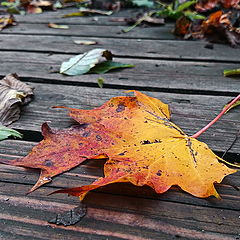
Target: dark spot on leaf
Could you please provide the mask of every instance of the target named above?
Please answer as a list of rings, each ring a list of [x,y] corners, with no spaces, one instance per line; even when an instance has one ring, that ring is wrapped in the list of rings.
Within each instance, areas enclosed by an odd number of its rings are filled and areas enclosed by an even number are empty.
[[[124,154],[128,151],[125,151],[119,154],[117,155],[121,156],[126,155]]]
[[[85,137],[87,137],[91,135],[92,134],[88,131],[89,132],[84,132],[82,136]]]
[[[105,165],[113,165],[115,163],[111,162],[106,162]]]
[[[162,175],[162,171],[161,170],[157,170],[159,171],[155,174],[158,176],[161,176]]]
[[[72,128],[77,129],[85,129],[90,125],[88,124],[79,124],[81,125],[76,125],[72,126]]]
[[[145,140],[141,142],[142,145],[149,144],[150,144],[152,143],[148,140]]]
[[[98,135],[96,135],[96,139],[97,141],[101,141],[102,139],[102,137]]]
[[[117,108],[116,111],[117,112],[121,112],[125,110],[125,105],[121,103],[120,103]]]
[[[53,162],[50,160],[45,160],[44,165],[48,167],[53,166]]]

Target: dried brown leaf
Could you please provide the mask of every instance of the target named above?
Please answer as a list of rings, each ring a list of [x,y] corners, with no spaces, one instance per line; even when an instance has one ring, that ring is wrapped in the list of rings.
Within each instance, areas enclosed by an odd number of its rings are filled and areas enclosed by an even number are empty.
[[[16,22],[14,17],[12,16],[14,15],[2,15],[4,16],[0,16],[0,31],[4,28],[5,28],[12,25],[16,25]]]
[[[17,74],[7,74],[0,82],[0,122],[4,125],[6,126],[19,119],[20,115],[20,106],[26,104],[31,101],[31,99],[33,96],[33,88],[19,80]]]
[[[240,7],[239,5],[240,1],[240,0],[199,0],[195,7],[198,11],[207,11],[212,9],[218,5],[220,5],[225,8],[235,8],[239,9]]]

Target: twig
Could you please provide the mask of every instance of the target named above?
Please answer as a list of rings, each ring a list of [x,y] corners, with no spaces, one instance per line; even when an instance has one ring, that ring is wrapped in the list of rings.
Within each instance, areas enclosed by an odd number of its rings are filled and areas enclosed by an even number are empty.
[[[144,16],[138,19],[135,24],[134,24],[126,29],[123,29],[122,32],[126,33],[130,31],[135,28],[135,27],[139,25],[149,17],[151,17],[154,13],[155,15],[156,11],[151,11],[151,12],[144,14]]]

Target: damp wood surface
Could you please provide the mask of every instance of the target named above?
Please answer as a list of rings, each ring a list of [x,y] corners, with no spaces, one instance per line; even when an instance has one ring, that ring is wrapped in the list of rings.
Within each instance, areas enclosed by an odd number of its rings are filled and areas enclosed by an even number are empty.
[[[10,159],[26,156],[31,149],[41,140],[41,124],[47,121],[52,128],[68,128],[76,123],[68,117],[66,109],[52,109],[55,105],[86,109],[91,109],[99,106],[112,97],[125,95],[124,91],[135,89],[162,100],[169,105],[172,113],[172,121],[190,135],[195,133],[209,122],[220,112],[224,105],[240,92],[240,78],[223,78],[223,69],[239,68],[240,58],[240,49],[215,43],[212,49],[206,48],[206,41],[184,41],[171,34],[174,24],[170,22],[163,26],[139,27],[125,34],[121,30],[127,27],[124,22],[115,22],[114,18],[129,17],[136,13],[135,9],[124,10],[111,16],[61,18],[65,14],[78,10],[70,8],[36,15],[16,16],[17,26],[4,29],[0,34],[0,77],[16,72],[21,80],[35,87],[35,98],[31,103],[23,108],[21,119],[10,126],[24,134],[24,138],[20,140],[11,139],[0,142],[0,157]],[[215,186],[223,199],[219,200],[213,198],[203,199],[194,197],[184,192],[177,187],[172,187],[167,193],[157,194],[149,187],[138,187],[125,183],[110,185],[91,192],[84,201],[88,208],[87,214],[80,222],[73,226],[66,227],[47,223],[58,214],[78,206],[79,199],[61,194],[46,196],[53,191],[62,188],[89,184],[103,175],[102,169],[104,161],[89,161],[72,170],[54,178],[52,182],[29,195],[24,195],[37,180],[40,171],[5,165],[0,165],[0,239],[42,239],[101,240],[105,239],[160,240],[182,239],[231,240],[240,239],[240,173],[234,173]],[[101,75],[93,74],[71,77],[58,74],[61,61],[94,48],[103,48],[112,51],[115,61],[136,65],[131,69],[126,69]],[[220,157],[231,144],[240,128],[239,107],[232,110],[198,139],[207,143]],[[240,163],[240,140],[238,140],[225,158]],[[93,40],[99,44],[91,46],[75,45],[74,40]],[[69,25],[69,30],[47,28],[50,22]],[[97,81],[99,77],[105,78],[103,88],[98,88]]]

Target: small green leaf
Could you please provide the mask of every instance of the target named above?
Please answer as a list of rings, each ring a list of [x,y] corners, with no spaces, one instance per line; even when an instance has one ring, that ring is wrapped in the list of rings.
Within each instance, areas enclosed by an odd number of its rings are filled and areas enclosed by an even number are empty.
[[[191,21],[198,20],[202,20],[206,19],[206,17],[197,13],[198,12],[186,11],[184,12],[184,16],[185,16],[191,20]]]
[[[102,88],[103,88],[104,80],[103,78],[98,78],[97,81],[99,87]]]
[[[1,2],[1,6],[7,7],[11,7],[12,5],[12,3],[11,2],[7,2],[3,1],[5,2]]]
[[[89,70],[106,58],[107,60],[111,60],[112,58],[112,53],[109,51],[105,49],[99,49],[97,48],[79,55],[75,56],[71,58],[67,61],[62,63],[60,70],[60,73],[73,76],[77,75],[81,75],[85,73],[89,72]]]
[[[204,16],[192,11],[188,10],[187,9],[197,2],[195,1],[197,0],[187,1],[181,4],[176,0],[174,2],[168,5],[162,5],[163,7],[163,9],[159,11],[156,12],[157,17],[158,16],[162,16],[170,18],[176,20],[182,16],[185,16],[189,18],[190,20],[205,19],[205,17]]]
[[[102,74],[114,69],[125,68],[130,68],[135,66],[130,64],[126,64],[110,61],[106,61],[98,64],[90,70],[90,73],[93,73]]]
[[[225,113],[225,114],[233,108],[238,107],[236,106],[240,106],[240,101],[238,101],[230,107]],[[226,104],[225,108],[227,106]]]
[[[239,69],[225,70],[224,69],[224,73],[223,71],[225,77],[231,76],[240,75],[240,67]]]
[[[234,108],[240,105],[240,99],[239,101],[240,95],[239,93],[239,95],[230,101],[224,106],[223,110],[227,108],[228,107],[227,111],[225,111],[225,113],[223,114],[225,114],[233,108]],[[228,105],[230,105],[231,104],[230,108]],[[234,103],[231,102],[235,101],[234,102]]]
[[[10,136],[21,138],[22,138],[22,134],[18,132],[17,131],[10,128],[8,128],[4,126],[0,126],[0,140],[3,140],[9,137]]]
[[[191,6],[196,3],[196,0],[192,0],[194,1],[187,1],[181,4],[177,7],[176,12],[182,12]]]

